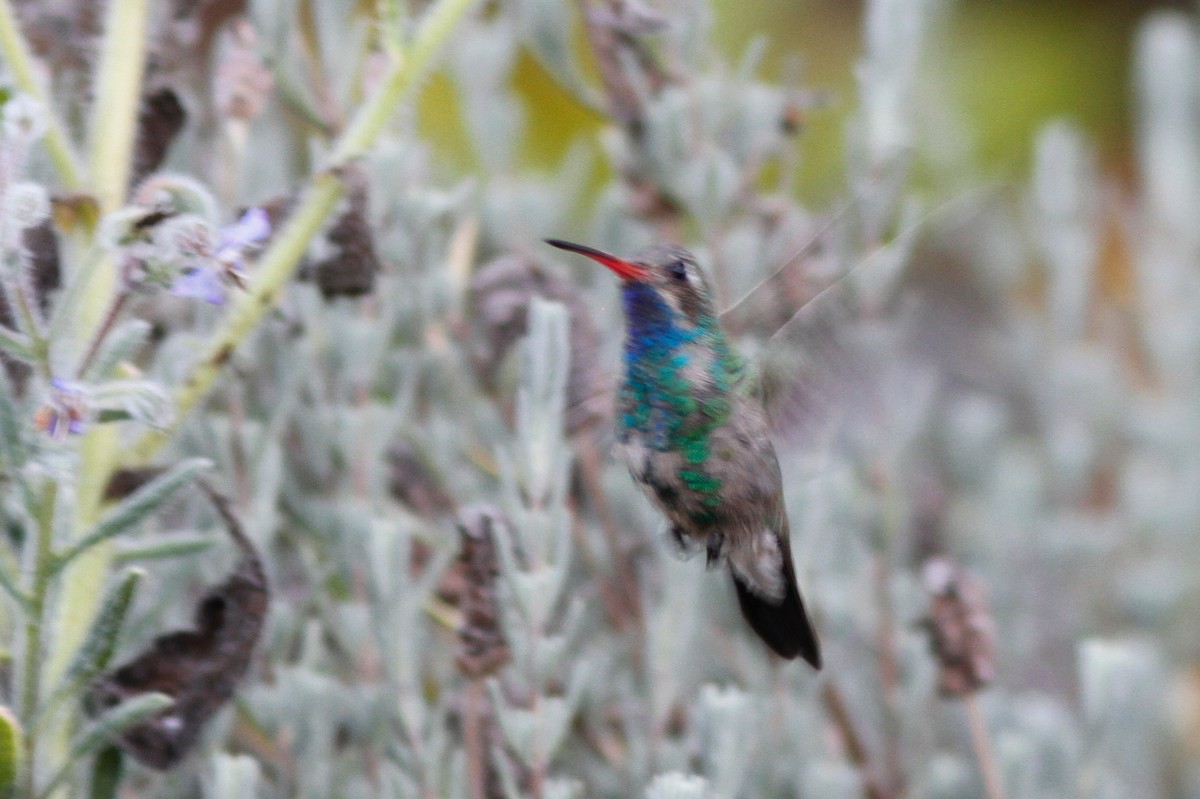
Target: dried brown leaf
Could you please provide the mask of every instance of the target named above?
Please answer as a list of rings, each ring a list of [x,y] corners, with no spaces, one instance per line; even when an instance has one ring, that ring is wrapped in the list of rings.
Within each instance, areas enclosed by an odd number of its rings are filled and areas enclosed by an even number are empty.
[[[116,744],[148,767],[165,770],[179,763],[198,739],[206,722],[230,699],[247,670],[267,612],[269,600],[267,579],[260,557],[232,511],[227,500],[208,487],[204,486],[234,541],[243,554],[240,561],[226,581],[208,591],[196,607],[194,629],[173,632],[157,637],[146,651],[96,680],[85,700],[85,708],[95,715],[143,693],[160,692],[174,699],[174,704],[158,715],[123,732]]]
[[[361,170],[355,169],[344,177],[348,187],[348,205],[326,233],[325,239],[329,254],[306,267],[306,271],[316,283],[326,300],[339,296],[359,296],[373,291],[376,274],[383,268],[376,251],[374,236],[370,226],[367,181]]]
[[[139,111],[138,127],[130,185],[135,186],[161,166],[172,143],[182,130],[187,120],[187,113],[176,91],[168,85],[143,95]]]

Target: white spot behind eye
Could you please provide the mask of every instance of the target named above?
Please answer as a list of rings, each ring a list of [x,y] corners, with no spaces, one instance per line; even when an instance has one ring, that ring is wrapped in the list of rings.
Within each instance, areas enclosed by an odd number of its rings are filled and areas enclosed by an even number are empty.
[[[175,732],[181,730],[183,727],[183,721],[178,715],[169,715],[159,719],[159,726],[169,732]]]

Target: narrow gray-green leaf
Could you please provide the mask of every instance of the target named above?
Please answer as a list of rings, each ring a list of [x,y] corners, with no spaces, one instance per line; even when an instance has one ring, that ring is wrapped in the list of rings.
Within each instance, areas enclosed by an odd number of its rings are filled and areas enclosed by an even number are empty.
[[[4,325],[0,325],[0,348],[11,356],[23,361],[29,361],[33,359],[33,351],[28,338]]]
[[[177,535],[166,537],[145,543],[140,542],[122,545],[114,555],[115,562],[121,565],[137,561],[170,558],[197,554],[211,548],[215,541],[209,536],[195,534],[193,535]]]
[[[147,341],[151,328],[151,324],[141,319],[131,319],[117,326],[105,340],[101,346],[84,376],[90,380],[106,380],[118,364],[133,357],[136,352]]]
[[[145,572],[140,569],[131,569],[110,589],[104,598],[97,615],[66,674],[65,682],[87,681],[104,669],[110,661],[116,645],[116,641],[139,583]]]
[[[89,682],[107,666],[115,649],[116,641],[139,582],[144,574],[144,570],[134,569],[125,574],[109,591],[103,599],[95,621],[63,677],[58,682],[52,694],[39,709],[34,722],[47,716],[66,698],[73,695]]]
[[[24,610],[28,611],[31,606],[30,598],[17,586],[13,580],[13,576],[9,571],[6,563],[0,563],[0,588]]]
[[[210,462],[204,459],[188,459],[177,464],[163,474],[125,498],[116,506],[73,546],[61,555],[56,562],[56,569],[60,569],[81,553],[103,541],[128,531],[150,514],[162,506],[171,496],[203,470],[209,468]]]
[[[0,368],[0,452],[10,472],[15,473],[25,462],[25,451],[20,414],[13,389],[8,379],[6,370]]]
[[[119,748],[110,745],[100,750],[95,759],[93,765],[89,794],[90,799],[115,799],[123,771],[123,754]]]
[[[677,772],[672,772],[657,775],[646,789],[646,799],[703,799],[708,793],[708,782],[703,778],[698,776],[684,774]]]
[[[73,334],[77,333],[79,310],[83,305],[83,297],[88,288],[95,273],[101,268],[113,268],[106,258],[106,254],[101,248],[95,248],[92,253],[82,261],[78,268],[72,270],[66,284],[55,301],[46,336],[49,341],[58,342],[70,340]]]
[[[140,695],[122,703],[85,728],[73,744],[64,764],[38,796],[50,796],[69,776],[75,765],[127,729],[160,713],[175,704],[170,697],[160,692]]]
[[[93,407],[101,422],[133,419],[157,429],[165,428],[173,419],[174,409],[170,396],[160,384],[147,380],[111,380],[92,387],[91,398]]]

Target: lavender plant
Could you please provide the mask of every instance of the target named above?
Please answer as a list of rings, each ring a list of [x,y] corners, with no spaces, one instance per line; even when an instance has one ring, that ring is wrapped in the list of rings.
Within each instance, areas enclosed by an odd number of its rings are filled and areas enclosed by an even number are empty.
[[[1,795],[215,797],[1023,797],[1200,795],[1200,685],[1196,679],[1196,378],[1197,60],[1195,20],[1177,12],[1148,18],[1136,40],[1138,191],[1119,192],[1078,124],[1056,119],[1031,144],[1033,171],[1015,187],[963,187],[969,156],[946,150],[931,122],[954,114],[929,78],[943,4],[912,0],[869,2],[850,125],[844,202],[818,210],[796,201],[793,183],[812,91],[763,79],[756,44],[734,65],[716,55],[707,3],[558,2],[192,3],[110,0],[103,13],[0,0],[0,457]],[[826,650],[821,674],[776,659],[741,625],[727,581],[679,557],[624,468],[606,457],[622,320],[610,283],[559,260],[539,240],[565,235],[625,256],[655,240],[687,244],[710,274],[736,344],[760,365],[783,424],[775,431],[798,568]],[[96,687],[168,634],[219,632],[210,599],[238,556],[192,483],[202,473],[229,491],[231,511],[265,566],[271,611],[246,649],[253,665],[169,770],[135,762],[137,731],[172,732],[180,691],[146,689],[111,707],[95,707]],[[525,140],[542,121],[516,88],[529,60],[563,98],[606,120],[546,176],[525,168]],[[445,158],[412,102],[429,85],[424,102],[450,107],[465,133],[469,168]]]

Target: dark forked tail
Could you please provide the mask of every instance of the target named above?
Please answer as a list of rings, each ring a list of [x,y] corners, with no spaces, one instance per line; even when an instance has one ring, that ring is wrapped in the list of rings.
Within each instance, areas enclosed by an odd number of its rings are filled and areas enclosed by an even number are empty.
[[[786,591],[782,601],[776,603],[756,593],[740,580],[735,570],[730,569],[743,616],[755,631],[779,656],[790,660],[800,656],[819,671],[823,665],[818,638],[800,595],[787,539],[783,537],[781,549],[784,555],[781,563]]]

